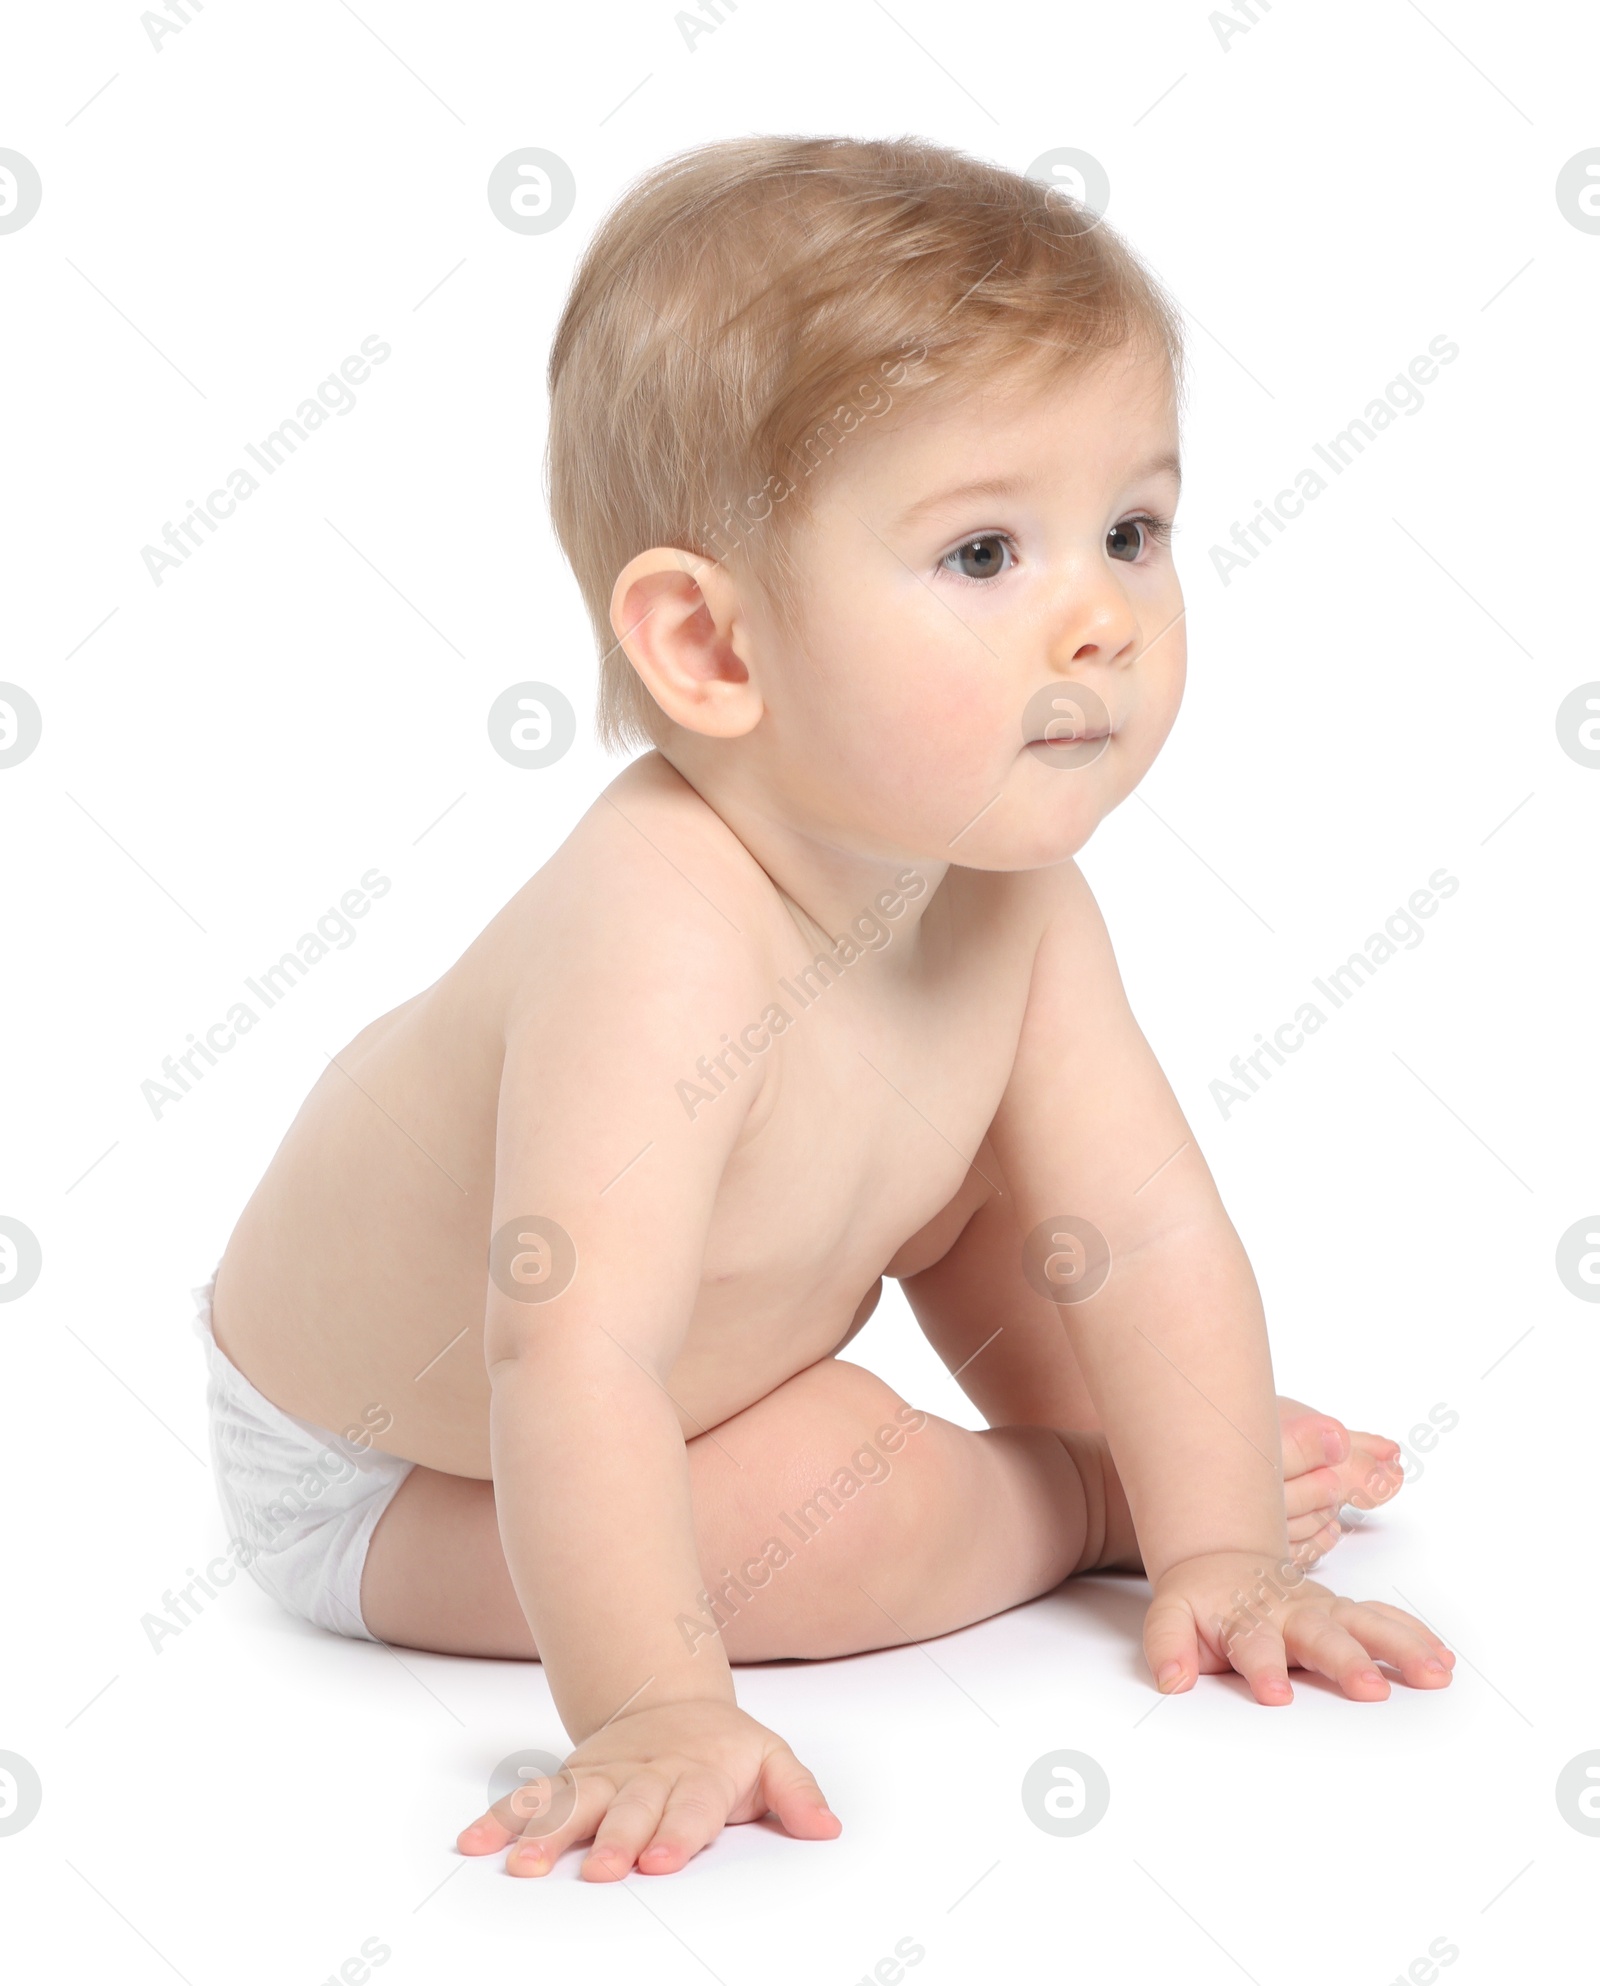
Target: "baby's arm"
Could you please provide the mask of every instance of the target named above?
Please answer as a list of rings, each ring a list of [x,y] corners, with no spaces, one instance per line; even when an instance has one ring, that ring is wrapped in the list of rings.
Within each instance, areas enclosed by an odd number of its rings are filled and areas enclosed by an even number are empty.
[[[1049,1230],[1063,1215],[1088,1219],[1109,1241],[1112,1270],[1100,1292],[1058,1310],[1101,1418],[1129,1503],[1154,1597],[1145,1628],[1146,1655],[1163,1691],[1187,1689],[1202,1669],[1238,1668],[1263,1704],[1289,1699],[1288,1664],[1320,1670],[1356,1698],[1388,1693],[1372,1658],[1390,1662],[1418,1687],[1448,1681],[1443,1645],[1398,1608],[1344,1601],[1307,1579],[1291,1555],[1285,1517],[1279,1428],[1262,1304],[1250,1264],[1183,1115],[1127,1004],[1103,920],[1083,877],[1071,862],[1048,873],[1049,921],[1039,948],[1014,1071],[990,1135],[1010,1190],[1019,1236]],[[1042,1272],[1053,1246],[1035,1244],[1035,1273]]]
[[[560,1714],[576,1745],[560,1787],[532,1787],[468,1829],[460,1844],[469,1852],[494,1852],[528,1829],[506,1864],[514,1874],[543,1874],[564,1847],[596,1835],[581,1872],[593,1880],[678,1869],[727,1822],[758,1818],[771,1807],[792,1833],[826,1837],[839,1831],[815,1782],[782,1740],[739,1710],[721,1637],[683,1634],[680,1622],[698,1617],[702,1581],[692,1524],[685,1425],[666,1386],[699,1291],[704,1245],[719,1178],[747,1108],[735,1092],[692,1125],[679,1107],[673,1081],[716,1036],[722,1003],[746,997],[716,977],[716,957],[649,968],[648,938],[558,988],[545,986],[508,1032],[498,1120],[493,1232],[526,1230],[522,1285],[503,1268],[488,1288],[485,1353],[491,1379],[491,1462],[505,1556]],[[577,1246],[571,1284],[542,1302],[517,1300],[506,1287],[538,1297],[553,1287],[531,1216],[558,1223]]]

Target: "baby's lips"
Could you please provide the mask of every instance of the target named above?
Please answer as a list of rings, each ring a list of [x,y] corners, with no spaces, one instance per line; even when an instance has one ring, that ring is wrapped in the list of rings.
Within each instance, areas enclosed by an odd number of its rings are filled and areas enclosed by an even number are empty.
[[[1103,742],[1113,734],[1115,727],[1108,724],[1069,733],[1051,735],[1047,733],[1028,737],[1026,742],[1031,745],[1042,745],[1065,748],[1083,744]]]

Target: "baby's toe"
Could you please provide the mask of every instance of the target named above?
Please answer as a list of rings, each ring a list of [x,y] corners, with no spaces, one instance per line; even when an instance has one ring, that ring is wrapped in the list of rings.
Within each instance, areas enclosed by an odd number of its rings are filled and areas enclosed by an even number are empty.
[[[1285,1510],[1291,1520],[1316,1511],[1336,1512],[1346,1499],[1343,1472],[1328,1465],[1285,1478]]]
[[[1309,1471],[1343,1465],[1351,1455],[1351,1441],[1347,1430],[1333,1417],[1308,1410],[1282,1416],[1280,1423],[1285,1479],[1290,1480]]]
[[[1353,1432],[1351,1454],[1341,1473],[1344,1477],[1344,1500],[1366,1509],[1388,1500],[1398,1491],[1404,1481],[1404,1468],[1399,1444],[1387,1438],[1363,1432]]]
[[[1294,1545],[1293,1557],[1302,1570],[1310,1569],[1335,1546],[1344,1535],[1344,1529],[1336,1513],[1308,1537]]]
[[[1398,1442],[1369,1432],[1349,1430],[1335,1418],[1280,1396],[1279,1405],[1287,1506],[1291,1516],[1329,1503],[1336,1509],[1348,1503],[1368,1510],[1390,1499],[1403,1483],[1403,1464]]]

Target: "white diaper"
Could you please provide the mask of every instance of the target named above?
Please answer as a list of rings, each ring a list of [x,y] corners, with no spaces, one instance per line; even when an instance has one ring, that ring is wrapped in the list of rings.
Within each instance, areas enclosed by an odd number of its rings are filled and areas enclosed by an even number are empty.
[[[206,1395],[213,1469],[234,1557],[288,1611],[337,1634],[373,1640],[359,1612],[361,1576],[368,1546],[377,1522],[414,1464],[290,1415],[266,1399],[219,1349],[211,1326],[215,1271],[207,1284],[191,1291],[197,1307],[193,1327],[205,1346],[209,1375]]]

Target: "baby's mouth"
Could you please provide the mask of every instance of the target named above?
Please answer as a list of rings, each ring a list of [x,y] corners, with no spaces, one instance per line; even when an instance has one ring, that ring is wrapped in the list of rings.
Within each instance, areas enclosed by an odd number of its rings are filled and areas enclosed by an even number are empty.
[[[1060,752],[1088,745],[1103,743],[1115,734],[1115,727],[1103,725],[1091,727],[1075,732],[1062,732],[1055,735],[1046,735],[1025,741],[1029,750],[1043,753]]]
[[[1101,756],[1118,727],[1106,702],[1090,684],[1069,679],[1045,684],[1030,695],[1019,725],[1025,747],[1037,762],[1056,768],[1072,768],[1089,764]]]

